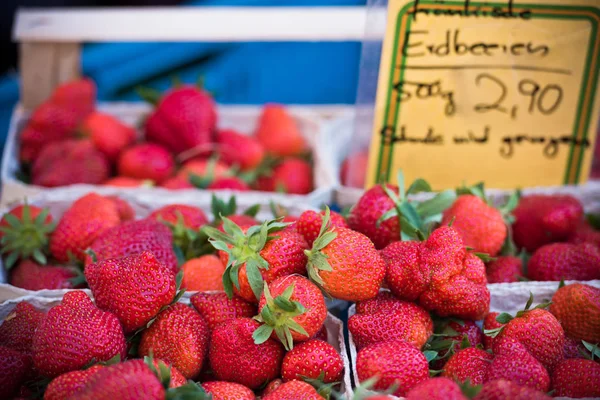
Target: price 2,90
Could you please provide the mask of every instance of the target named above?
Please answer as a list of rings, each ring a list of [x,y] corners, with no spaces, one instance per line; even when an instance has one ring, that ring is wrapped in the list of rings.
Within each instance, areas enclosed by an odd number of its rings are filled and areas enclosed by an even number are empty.
[[[528,105],[527,109],[528,113],[533,115],[537,113],[544,115],[550,115],[558,109],[563,99],[563,90],[559,85],[555,84],[542,85],[531,79],[521,79],[517,85],[517,89],[520,94],[528,98]],[[476,112],[483,113],[494,111],[509,114],[513,120],[517,118],[518,106],[516,105],[506,107],[505,100],[508,93],[508,89],[505,83],[497,77],[488,73],[481,73],[475,77],[475,85],[480,86],[488,85],[486,87],[496,86],[500,91],[495,101],[487,103],[478,103],[473,107]]]

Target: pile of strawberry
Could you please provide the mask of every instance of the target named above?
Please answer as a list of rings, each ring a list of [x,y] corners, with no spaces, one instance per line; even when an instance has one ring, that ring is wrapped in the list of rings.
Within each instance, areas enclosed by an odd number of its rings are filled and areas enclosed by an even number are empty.
[[[96,86],[90,79],[83,79],[66,83],[57,87],[51,97],[35,109],[20,135],[20,159],[26,180],[36,185],[54,187],[85,183],[123,187],[158,186],[170,189],[196,188],[218,190],[247,190],[278,191],[295,194],[307,194],[313,189],[312,168],[307,144],[295,121],[281,105],[266,104],[251,137],[227,127],[219,128],[216,103],[208,92],[192,85],[180,85],[164,94],[152,93],[155,107],[142,124],[143,135],[137,135],[136,128],[127,125],[110,115],[95,109]]]

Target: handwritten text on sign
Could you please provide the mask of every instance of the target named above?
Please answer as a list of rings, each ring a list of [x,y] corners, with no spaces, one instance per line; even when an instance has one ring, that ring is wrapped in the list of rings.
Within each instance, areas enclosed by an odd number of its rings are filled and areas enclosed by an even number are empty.
[[[395,170],[402,167],[409,181],[417,177],[424,177],[437,189],[454,187],[465,182],[485,181],[488,187],[509,188],[517,186],[536,186],[583,182],[589,173],[598,118],[598,71],[600,67],[599,8],[578,5],[575,1],[547,1],[544,5],[510,0],[495,3],[460,1],[407,1],[389,0],[388,25],[382,53],[368,180],[368,187],[379,181],[395,182]]]

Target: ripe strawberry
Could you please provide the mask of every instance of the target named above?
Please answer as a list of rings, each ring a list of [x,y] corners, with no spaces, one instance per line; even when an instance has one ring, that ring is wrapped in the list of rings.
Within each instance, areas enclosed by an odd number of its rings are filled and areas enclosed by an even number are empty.
[[[266,396],[274,391],[283,383],[282,379],[274,379],[267,384],[265,388],[262,392],[262,397]]]
[[[104,367],[100,365],[96,365],[87,369],[68,372],[61,375],[52,380],[47,387],[44,393],[44,400],[62,400],[70,398],[84,389],[89,378]]]
[[[238,165],[242,171],[250,170],[259,166],[263,160],[265,155],[265,150],[263,146],[258,140],[253,137],[241,134],[232,129],[219,130],[217,134],[218,153],[221,160],[228,164],[234,165]]]
[[[343,370],[343,364],[341,356],[331,344],[320,340],[313,339],[297,345],[290,351],[285,356],[283,360],[281,375],[285,382],[295,379],[301,380],[304,376],[313,379],[318,379],[323,373],[323,383],[339,382],[342,378]]]
[[[153,187],[153,182],[149,180],[139,179],[123,176],[117,176],[108,179],[101,184],[105,186],[120,187]]]
[[[439,334],[431,344],[435,343],[444,346],[435,349],[438,351],[438,357],[431,366],[436,369],[441,369],[447,360],[448,352],[453,352],[457,349],[479,346],[483,340],[483,334],[480,328],[473,321],[467,320],[449,320],[442,323],[438,328]]]
[[[307,150],[307,144],[300,131],[294,119],[283,106],[276,104],[265,104],[255,132],[255,136],[267,152],[276,156],[284,157],[300,155]]]
[[[467,400],[467,398],[462,392],[460,386],[450,379],[443,377],[439,377],[426,380],[420,383],[408,392],[405,400],[420,400],[424,399],[431,400]]]
[[[394,394],[397,396],[404,396],[414,387],[419,383],[429,378],[429,370],[427,361],[424,355],[414,346],[406,342],[398,340],[373,344],[362,349],[357,353],[356,368],[359,381],[363,382],[368,379],[375,376],[379,376],[379,380],[374,385],[374,390],[388,390],[395,382],[398,386]]]
[[[517,246],[525,248],[530,253],[547,244],[566,240],[576,229],[583,214],[583,208],[578,199],[568,195],[529,195],[521,198],[513,213],[515,220],[513,227],[513,238]]]
[[[279,376],[284,353],[283,345],[272,339],[267,339],[264,343],[256,344],[253,338],[253,334],[261,325],[257,322],[248,318],[238,318],[217,326],[212,332],[211,336],[209,354],[210,364],[215,374],[218,379],[242,384],[252,389],[256,389],[271,380]]]
[[[590,243],[578,244],[562,243],[553,243],[541,247],[537,249],[530,259],[527,266],[527,275],[531,280],[542,281],[581,280],[587,280],[600,279],[600,248]]]
[[[96,88],[95,82],[88,78],[81,78],[62,83],[55,88],[49,100],[50,102],[75,111],[82,117],[83,117],[92,112],[95,108]]]
[[[191,303],[195,308],[206,320],[210,329],[213,330],[221,323],[238,318],[250,318],[256,315],[257,310],[256,305],[248,302],[237,296],[230,298],[224,293],[204,293],[200,292],[193,295],[190,299]]]
[[[364,188],[366,180],[366,173],[368,165],[368,161],[369,155],[367,151],[362,151],[350,155],[343,160],[340,170],[340,178],[343,186],[359,188]]]
[[[450,378],[456,381],[463,382],[469,380],[470,384],[478,385],[483,383],[486,377],[487,371],[493,358],[493,355],[476,347],[471,347],[460,350],[451,356],[445,364],[442,376]]]
[[[483,329],[485,333],[485,331],[494,330],[502,327],[504,324],[497,321],[496,317],[497,318],[499,314],[498,312],[491,312],[486,315],[483,321]],[[485,350],[492,349],[494,338],[491,334],[483,334],[483,341]]]
[[[45,253],[47,249],[49,236],[55,227],[52,216],[49,213],[49,209],[43,209],[35,206],[31,206],[26,203],[23,205],[19,205],[13,208],[0,218],[0,242],[2,246],[0,253],[5,257],[4,264],[9,271],[18,260],[25,260],[31,257],[39,263],[45,264],[47,260]]]
[[[592,343],[596,343],[600,342],[600,289],[584,284],[577,283],[561,287],[554,295],[549,311],[557,318],[567,335],[578,340],[584,340]]]
[[[85,255],[84,252],[92,243],[96,238],[109,229],[116,226],[120,223],[119,212],[115,204],[112,200],[94,193],[90,193],[76,200],[71,206],[63,215],[52,235],[50,241],[50,251],[53,257],[62,262],[68,262],[72,256],[79,260],[83,260]]]
[[[231,399],[242,400],[255,400],[255,395],[251,390],[243,385],[236,383],[221,381],[202,382],[202,386],[206,392],[212,395],[211,400],[227,400]]]
[[[209,329],[205,319],[193,309],[181,303],[176,303],[160,313],[152,325],[142,333],[138,353],[143,356],[153,355],[172,365],[188,379],[194,379],[200,372],[208,349]]]
[[[148,143],[142,143],[131,147],[122,152],[119,157],[117,166],[119,175],[139,179],[147,179],[159,183],[167,179],[173,174],[175,167],[175,162],[170,152],[159,145]]]
[[[327,229],[329,222],[329,209],[327,209],[319,234],[308,254],[308,261],[307,268],[310,279],[317,283],[331,296],[338,299],[350,301],[358,301],[370,299],[376,296],[383,281],[385,273],[385,263],[369,239],[361,233],[345,228],[333,228]]]
[[[558,397],[581,398],[596,398],[600,397],[600,364],[591,360],[583,359],[567,359],[559,363],[556,367],[552,375],[552,386],[554,390],[554,395]]]
[[[300,380],[293,380],[288,382],[284,382],[273,391],[261,399],[266,400],[285,400],[292,399],[315,400],[322,400],[323,398],[312,385]]]
[[[136,213],[130,203],[123,199],[117,196],[107,196],[107,198],[111,199],[115,204],[117,208],[119,215],[121,221],[125,221],[134,220]]]
[[[216,107],[214,101],[208,92],[191,85],[185,85],[172,89],[163,96],[153,112],[148,118],[145,125],[146,137],[148,141],[157,143],[177,154],[187,150],[210,144],[213,140],[217,119]]]
[[[206,179],[209,182],[220,178],[224,178],[230,176],[230,167],[226,164],[213,158],[209,159],[193,159],[184,163],[177,173],[176,176],[189,181],[191,177],[196,176]]]
[[[21,386],[30,374],[31,370],[31,358],[28,356],[12,349],[0,345],[0,398],[9,399],[17,394]]]
[[[291,350],[295,343],[308,340],[322,328],[327,315],[327,309],[323,295],[318,287],[306,278],[299,275],[291,275],[278,278],[266,285],[259,302],[259,314],[255,319],[264,324],[257,331],[254,336],[256,343],[262,343],[271,337],[280,341],[287,350]]]
[[[181,288],[190,291],[224,291],[222,280],[222,276],[226,268],[219,257],[210,254],[187,260],[181,267],[184,274]]]
[[[33,184],[48,187],[54,187],[78,184],[100,184],[108,178],[110,173],[110,167],[108,159],[94,147],[90,140],[65,140],[50,143],[42,148],[33,164],[31,172]]]
[[[486,272],[488,283],[500,283],[515,282],[519,281],[519,278],[523,276],[523,264],[521,258],[512,256],[500,256],[486,265]]]
[[[581,221],[574,232],[568,237],[568,242],[577,244],[586,243],[591,243],[600,248],[600,231],[595,229],[586,221]]]
[[[9,281],[11,285],[25,289],[35,291],[47,289],[71,289],[75,287],[74,281],[77,276],[76,270],[72,267],[68,267],[56,265],[42,265],[30,260],[22,261],[11,271]]]
[[[96,111],[88,115],[83,121],[80,130],[85,136],[91,139],[95,147],[107,157],[109,161],[115,162],[122,151],[135,141],[136,135],[135,129],[123,123],[111,115]]]
[[[86,266],[84,273],[99,308],[111,312],[117,316],[123,325],[125,333],[132,332],[144,326],[159,313],[162,307],[171,303],[175,297],[176,287],[175,276],[169,268],[163,264],[149,251],[145,250],[143,252],[123,257],[103,260]]]
[[[309,194],[313,189],[313,173],[311,164],[304,160],[297,158],[287,158],[273,169],[272,177],[275,191],[281,191],[288,194]]]
[[[193,189],[195,188],[188,179],[178,176],[174,176],[163,181],[159,186],[163,188],[174,190]]]
[[[223,276],[224,287],[228,295],[235,293],[247,301],[252,302],[257,302],[263,291],[263,280],[268,284],[278,278],[296,273],[301,274],[305,272],[307,258],[305,252],[308,247],[301,235],[296,232],[279,231],[286,225],[273,220],[265,222],[261,225],[248,228],[246,232],[226,217],[223,218],[225,234],[212,227],[205,227],[204,230],[211,239],[213,246],[218,249],[220,258],[227,267]],[[266,237],[279,230],[277,236]]]
[[[591,353],[584,347],[582,341],[578,340],[565,336],[565,341],[564,345],[563,352],[564,359],[583,358],[591,357]]]
[[[175,275],[178,271],[177,259],[173,249],[173,239],[171,231],[163,224],[150,219],[129,221],[107,230],[95,240],[90,247],[94,254],[97,261],[114,258],[118,258],[139,253],[146,250],[151,252],[161,263],[166,265]],[[94,262],[94,257],[88,254],[85,259],[86,266]]]
[[[32,348],[33,334],[45,317],[45,313],[34,308],[34,306],[25,301],[18,303],[14,309],[5,317],[3,322],[0,326],[0,346],[6,347],[27,355],[31,354]]]
[[[185,228],[196,230],[209,222],[203,210],[197,207],[181,204],[171,204],[155,210],[148,217],[156,220],[165,223],[169,226],[175,226],[180,223]]]
[[[305,239],[309,246],[312,246],[314,240],[318,237],[322,223],[323,218],[325,215],[325,210],[318,213],[311,210],[307,210],[302,213],[296,224],[296,229]],[[330,219],[328,228],[332,227],[343,228],[348,228],[345,218],[336,212],[330,212]]]
[[[540,391],[538,391],[529,387],[519,385],[513,382],[503,379],[496,380],[490,381],[484,384],[481,390],[472,400],[550,400],[551,397]]]
[[[55,377],[63,373],[80,369],[93,360],[97,362],[107,361],[117,355],[124,359],[126,352],[126,343],[122,328],[116,316],[108,312],[101,310],[94,305],[88,295],[81,291],[73,291],[65,294],[60,304],[50,309],[46,317],[35,332],[33,339],[33,359],[36,369],[42,374],[48,377]]]
[[[241,179],[237,177],[226,177],[222,178],[216,179],[205,187],[210,190],[226,190],[245,191],[249,191],[250,187]]]

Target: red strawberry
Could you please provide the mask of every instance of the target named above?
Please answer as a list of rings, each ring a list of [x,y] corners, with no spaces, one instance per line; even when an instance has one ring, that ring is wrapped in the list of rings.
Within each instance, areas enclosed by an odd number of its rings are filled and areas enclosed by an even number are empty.
[[[160,185],[160,187],[173,190],[194,189],[195,187],[188,179],[178,176],[174,176],[163,181]]]
[[[251,390],[243,385],[236,383],[221,381],[202,382],[202,386],[206,392],[212,395],[211,400],[227,400],[231,399],[240,400],[255,400],[255,395]]]
[[[237,177],[222,177],[224,178],[219,178],[210,183],[206,188],[212,190],[228,190],[245,191],[249,191],[250,187],[241,179]]]
[[[97,365],[84,370],[71,371],[63,374],[53,379],[47,387],[44,393],[44,400],[62,400],[70,398],[84,389],[89,378],[104,367],[103,366]]]
[[[369,154],[365,150],[364,152],[359,152],[349,155],[342,163],[340,170],[340,178],[343,185],[349,187],[364,188],[366,180],[366,173],[368,165]]]
[[[48,101],[66,108],[75,110],[82,117],[92,112],[95,106],[96,90],[97,90],[94,81],[88,78],[80,78],[57,85]]]
[[[210,329],[215,329],[220,323],[237,318],[250,318],[256,314],[256,305],[248,302],[237,296],[230,298],[224,293],[204,293],[200,292],[190,297],[190,302],[195,308],[206,320]]]
[[[485,331],[494,330],[502,327],[504,324],[497,321],[496,317],[497,318],[499,314],[498,312],[491,312],[486,315],[483,321],[483,330]],[[487,350],[492,348],[494,339],[496,339],[492,335],[484,334],[483,339],[484,348]]]
[[[580,201],[569,195],[530,195],[521,198],[520,202],[513,212],[515,219],[513,226],[513,238],[517,246],[523,247],[530,253],[544,245],[555,242],[566,240],[576,229],[583,214],[583,208]]]
[[[95,239],[107,230],[118,225],[120,222],[119,212],[115,204],[112,200],[94,193],[90,193],[76,200],[71,206],[63,215],[51,237],[50,244],[50,250],[54,258],[61,262],[68,262],[72,256],[79,260],[83,260],[85,255],[84,252],[92,243]]]
[[[65,294],[61,303],[51,309],[36,331],[33,338],[33,360],[36,368],[39,372],[48,377],[55,377],[63,373],[80,369],[88,364],[93,360],[97,362],[109,360],[119,354],[123,360],[126,352],[126,343],[122,328],[116,316],[108,312],[101,310],[94,305],[88,295],[81,291],[73,291]]]
[[[484,384],[481,390],[473,399],[476,400],[550,400],[551,397],[542,392],[536,390],[529,387],[519,385],[513,382],[503,379],[500,379],[491,381]]]
[[[143,332],[139,346],[139,354],[143,356],[153,355],[172,365],[188,379],[194,379],[200,372],[208,349],[209,329],[205,319],[193,309],[181,303],[177,303],[158,314],[153,324]]]
[[[217,115],[214,101],[208,92],[191,85],[185,85],[168,91],[161,99],[156,108],[146,121],[145,127],[147,140],[162,145],[172,152],[177,154],[187,150],[210,144],[213,140],[214,131],[217,120]]]
[[[425,399],[430,400],[467,400],[467,398],[462,392],[460,386],[450,379],[443,377],[439,377],[426,380],[420,383],[408,392],[405,400],[421,400]]]
[[[269,394],[274,391],[283,383],[282,379],[274,379],[268,383],[262,393],[263,397]]]
[[[591,243],[600,248],[600,231],[595,229],[586,221],[581,221],[574,232],[568,237],[568,242],[577,244],[584,243]]]
[[[155,210],[149,215],[149,218],[153,218],[160,222],[175,226],[181,222],[183,227],[195,230],[208,223],[208,219],[203,210],[197,207],[181,204],[171,204]]]
[[[271,338],[260,344],[254,344],[253,334],[261,325],[257,322],[248,318],[238,318],[217,326],[213,331],[211,337],[209,354],[210,364],[215,374],[218,379],[242,384],[252,389],[256,388],[279,376],[284,353],[283,345]]]
[[[265,150],[260,142],[253,137],[241,134],[233,129],[219,130],[217,134],[218,153],[222,162],[233,165],[238,165],[244,171],[258,167],[264,159],[265,154]]]
[[[275,182],[272,176],[259,176],[254,183],[253,186],[254,189],[260,191],[273,192],[277,191],[277,189],[275,185]]]
[[[31,358],[28,356],[12,349],[0,345],[0,397],[6,399],[10,399],[18,393],[19,389],[31,372]]]
[[[373,344],[362,349],[357,353],[356,368],[359,381],[363,382],[368,379],[375,376],[379,376],[379,380],[374,385],[374,389],[379,390],[388,390],[395,382],[398,386],[394,394],[397,396],[404,396],[414,387],[419,383],[429,378],[429,370],[427,361],[424,355],[414,346],[404,341],[395,340],[387,342]]]
[[[483,340],[483,334],[480,328],[473,321],[467,320],[450,320],[441,325],[438,335],[436,338],[445,344],[443,347],[438,350],[438,359],[431,365],[436,369],[441,369],[444,365],[446,361],[448,352],[465,347],[474,347],[480,345]],[[463,342],[466,340],[468,344]]]
[[[274,155],[283,157],[300,155],[307,149],[307,145],[295,121],[283,106],[276,104],[265,104],[256,129],[255,136],[267,152]]]
[[[521,258],[512,256],[500,256],[486,265],[486,271],[488,283],[494,283],[517,282],[523,275],[523,267]]]
[[[323,398],[312,385],[300,380],[293,380],[288,382],[283,383],[270,393],[262,398],[264,400],[287,400],[291,399],[314,400],[322,400]]]
[[[42,265],[30,260],[23,260],[11,271],[9,281],[11,285],[25,289],[34,291],[48,289],[71,289],[75,287],[74,280],[77,276],[74,268],[56,265]]]
[[[108,179],[101,184],[105,186],[120,187],[125,187],[129,188],[134,187],[153,187],[153,182],[149,180],[139,179],[123,176],[117,176]]]
[[[22,301],[6,316],[0,328],[0,346],[12,349],[24,354],[31,354],[32,348],[33,334],[45,317],[45,313],[34,308],[35,307],[26,301]]]
[[[147,179],[159,183],[167,179],[173,174],[175,167],[175,162],[170,152],[164,148],[158,145],[149,143],[143,143],[131,147],[120,154],[118,161],[118,174],[124,176],[139,179]]]
[[[288,158],[276,166],[273,170],[271,178],[274,185],[274,191],[281,191],[288,194],[307,194],[313,190],[313,173],[311,164],[304,160],[297,158]]]
[[[323,217],[325,214],[325,210],[318,213],[311,210],[307,210],[302,213],[296,224],[296,229],[305,239],[309,246],[313,245],[314,240],[318,237],[322,223]],[[330,212],[330,216],[329,227],[348,228],[345,218],[336,212]]]
[[[98,307],[111,312],[117,316],[123,325],[125,333],[129,333],[144,326],[157,315],[161,308],[171,303],[175,296],[176,287],[175,276],[167,266],[158,261],[156,257],[149,251],[142,252],[121,258],[108,259],[86,266],[85,275]]]
[[[527,265],[527,277],[533,280],[540,281],[579,280],[587,280],[600,279],[600,248],[590,243],[579,244],[561,243],[553,243],[541,247],[537,249],[530,259]]]
[[[222,280],[222,276],[226,268],[219,257],[213,254],[208,254],[199,257],[190,259],[180,266],[183,273],[183,279],[180,287],[189,291],[223,291],[224,288]]]
[[[129,202],[117,196],[107,196],[107,198],[111,199],[115,204],[117,208],[119,215],[121,221],[126,221],[133,220],[136,214],[135,211]]]
[[[108,158],[111,162],[115,162],[122,151],[134,141],[136,137],[136,133],[135,129],[123,123],[111,115],[96,111],[93,112],[84,119],[80,128],[84,135],[92,140],[94,146]]]
[[[493,355],[485,351],[475,347],[470,347],[460,350],[451,356],[445,364],[442,376],[448,377],[456,381],[463,382],[468,380],[471,384],[478,385],[483,383],[486,377],[487,371],[493,358]]]
[[[97,150],[89,140],[66,140],[51,143],[42,148],[33,165],[31,172],[33,184],[48,187],[54,187],[78,184],[99,184],[103,182],[109,177],[110,171],[109,162],[105,156]]]
[[[550,308],[550,312],[557,318],[564,330],[566,335],[579,340],[584,340],[593,343],[600,343],[600,289],[584,284],[576,283],[562,287],[554,294]]]
[[[159,262],[165,265],[176,275],[178,269],[176,256],[173,250],[173,237],[171,231],[163,224],[150,219],[129,221],[106,231],[101,235],[92,243],[91,248],[97,261],[113,258],[118,258],[139,253],[146,250],[152,252]],[[85,259],[86,266],[94,262],[94,258],[88,254]]]
[[[582,358],[591,357],[591,353],[584,347],[582,341],[571,338],[566,335],[565,339],[563,355],[565,359]]]
[[[306,341],[316,334],[322,327],[327,315],[327,309],[323,295],[318,287],[306,278],[299,275],[292,275],[278,278],[265,286],[264,292],[259,301],[259,314],[255,319],[264,324],[254,336],[257,343],[262,343],[270,337],[279,339],[287,350],[291,350],[296,342]]]
[[[342,378],[343,370],[343,364],[341,356],[335,348],[330,344],[320,340],[313,339],[297,345],[290,351],[285,356],[283,360],[281,375],[285,382],[295,379],[301,380],[304,376],[313,379],[318,379],[323,373],[323,383],[339,382]]]
[[[583,359],[568,359],[559,363],[556,367],[552,375],[552,386],[554,390],[554,395],[558,397],[581,398],[596,398],[600,397],[600,364],[591,360]]]
[[[230,176],[230,167],[226,164],[215,159],[193,159],[184,163],[180,170],[178,171],[176,176],[189,181],[191,177],[196,175],[200,177],[205,177],[209,182],[220,178],[224,178]]]

